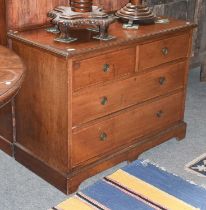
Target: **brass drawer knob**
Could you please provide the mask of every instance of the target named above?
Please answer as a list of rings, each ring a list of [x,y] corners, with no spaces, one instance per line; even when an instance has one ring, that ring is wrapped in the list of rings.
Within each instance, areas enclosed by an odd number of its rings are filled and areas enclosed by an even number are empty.
[[[166,81],[166,78],[164,77],[160,77],[159,79],[159,83],[160,85],[164,85]]]
[[[101,98],[101,103],[104,107],[108,102],[108,98],[105,96]]]
[[[106,74],[107,71],[108,73],[110,69],[110,65],[108,64],[104,64],[103,66],[103,70]]]
[[[169,51],[170,50],[166,47],[162,48],[162,53],[164,56],[168,55]]]
[[[99,137],[100,139],[100,141],[106,141],[107,139],[107,134],[104,132],[102,132]]]
[[[161,110],[157,112],[156,115],[159,119],[160,118],[163,116],[164,112]]]

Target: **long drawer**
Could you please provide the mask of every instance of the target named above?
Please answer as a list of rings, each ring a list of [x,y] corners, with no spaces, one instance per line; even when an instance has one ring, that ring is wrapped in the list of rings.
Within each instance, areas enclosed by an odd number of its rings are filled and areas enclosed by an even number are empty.
[[[181,63],[172,64],[162,67],[150,72],[108,85],[92,89],[89,89],[79,94],[74,94],[72,108],[73,106],[73,126],[98,118],[116,111],[120,110],[124,108],[147,100],[167,93],[176,89],[183,87],[184,83],[184,76],[185,62],[179,62]]]
[[[189,33],[184,33],[184,34],[176,36],[170,38],[162,39],[162,40],[149,43],[138,46],[139,48],[139,67],[138,67],[140,71],[149,68],[153,67],[178,59],[183,58],[188,56],[189,48],[189,42],[190,38]]]
[[[82,129],[73,130],[72,141],[72,165],[75,166],[85,161],[103,154],[106,152],[111,151],[115,148],[130,142],[135,139],[139,137],[143,136],[151,132],[156,132],[168,127],[176,122],[181,121],[181,116],[183,101],[183,91],[153,102],[146,105],[136,107],[135,109],[124,111],[120,114],[110,118],[101,122]]]
[[[84,87],[93,85],[98,83],[102,83],[124,75],[132,73],[135,71],[136,59],[136,49],[136,47],[129,48],[110,53],[105,54],[103,55],[90,58],[84,60],[76,61],[73,64],[73,90],[75,91]]]

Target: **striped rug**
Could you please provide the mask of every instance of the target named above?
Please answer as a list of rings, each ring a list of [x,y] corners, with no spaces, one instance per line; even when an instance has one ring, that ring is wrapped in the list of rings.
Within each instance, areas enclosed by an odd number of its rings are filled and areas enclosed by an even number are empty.
[[[190,183],[177,176],[171,174],[146,161],[138,160],[95,183],[91,186],[77,193],[72,197],[56,206],[51,209],[56,210],[153,210],[151,209],[160,210],[194,210],[198,209],[202,210],[206,210],[206,189]]]

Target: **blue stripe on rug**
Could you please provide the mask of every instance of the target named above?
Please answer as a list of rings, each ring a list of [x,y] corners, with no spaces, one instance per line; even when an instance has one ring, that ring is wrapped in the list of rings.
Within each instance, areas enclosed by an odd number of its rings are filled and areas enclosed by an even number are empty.
[[[122,169],[123,170],[132,175],[137,177],[150,184],[168,193],[169,194],[174,196],[193,206],[202,210],[206,210],[206,190],[203,188],[199,186],[194,185],[188,182],[177,176],[175,176],[167,172],[160,169],[154,165],[151,164],[145,161],[140,161],[138,160],[127,166]]]
[[[94,184],[88,188],[82,191],[82,193],[96,201],[101,204],[102,204],[108,208],[114,210],[144,210],[154,210],[155,208],[149,206],[142,201],[141,201],[136,198],[130,196],[132,195],[128,195],[122,191],[103,181],[99,181]]]

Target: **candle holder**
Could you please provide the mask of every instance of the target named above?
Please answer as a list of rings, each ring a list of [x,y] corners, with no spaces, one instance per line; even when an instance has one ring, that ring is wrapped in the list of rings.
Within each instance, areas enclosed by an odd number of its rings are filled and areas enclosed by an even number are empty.
[[[51,22],[55,26],[47,29],[48,32],[60,34],[56,39],[55,37],[55,41],[59,42],[68,43],[75,41],[79,38],[75,37],[71,37],[70,30],[75,29],[81,28],[84,26],[91,26],[99,30],[94,30],[99,34],[95,36],[92,37],[95,39],[106,41],[114,39],[115,37],[108,34],[108,29],[110,25],[111,24],[115,22],[117,18],[113,15],[109,15],[106,13],[102,11],[102,9],[96,6],[93,6],[93,0],[70,0],[70,6],[66,7],[67,6],[60,6],[54,9],[48,13],[48,17],[51,17]]]
[[[132,28],[137,29],[139,24],[153,24],[155,21],[155,17],[150,8],[142,3],[142,0],[131,0],[127,5],[116,12],[116,16],[120,18],[125,22],[127,23],[122,27],[127,28]]]

